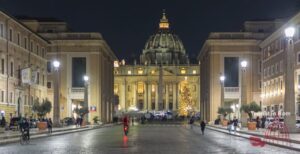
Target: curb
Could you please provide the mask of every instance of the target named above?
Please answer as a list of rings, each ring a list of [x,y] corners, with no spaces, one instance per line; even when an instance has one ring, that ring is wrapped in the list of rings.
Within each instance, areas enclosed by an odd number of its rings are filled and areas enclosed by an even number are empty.
[[[114,126],[116,124],[111,124],[107,125],[102,125],[89,127],[87,126],[79,128],[68,129],[66,130],[61,130],[53,131],[53,133],[52,134],[48,134],[47,132],[36,133],[31,135],[30,138],[30,139],[34,139],[46,137],[57,136],[67,134],[73,133],[86,131],[91,130]],[[6,144],[18,142],[20,141],[19,137],[21,137],[18,135],[13,135],[17,137],[13,137],[3,140],[0,141],[0,146],[6,145]]]
[[[223,130],[225,129],[220,130],[220,128],[218,128],[210,126],[206,126],[206,128],[214,131],[220,132],[225,134],[234,136],[243,138],[248,139],[250,138],[245,136],[234,134],[232,134],[228,132],[224,132]],[[271,145],[283,148],[292,150],[296,151],[300,151],[300,148],[296,148],[291,146],[288,146],[279,144],[271,143],[273,142],[264,141],[265,143]],[[249,134],[245,134],[248,135],[256,136],[258,135]],[[260,137],[259,135],[258,137]]]
[[[260,137],[265,138],[265,136],[260,134],[256,134],[243,131],[237,131],[238,133],[245,134],[249,135],[256,136]],[[300,141],[291,139],[289,139],[290,143],[300,144]],[[227,130],[227,129],[216,127],[218,126],[209,125],[207,126],[212,127],[218,129]],[[285,139],[281,138],[277,138],[274,140],[283,141],[287,141]]]

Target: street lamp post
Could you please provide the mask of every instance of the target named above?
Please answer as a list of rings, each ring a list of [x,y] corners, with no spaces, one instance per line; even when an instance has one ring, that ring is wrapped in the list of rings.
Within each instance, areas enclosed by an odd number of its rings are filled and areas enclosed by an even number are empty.
[[[88,89],[89,83],[88,85],[89,77],[86,75],[83,76],[84,84],[85,88],[84,89],[84,107],[88,109]],[[87,113],[84,117],[85,122],[88,122],[88,115]]]
[[[221,107],[224,107],[224,86],[225,76],[223,75],[220,76],[221,92],[221,100],[220,98],[221,102]]]
[[[58,60],[54,60],[52,64],[53,64],[54,68],[54,99],[53,116],[53,125],[58,127],[59,125],[60,127],[60,112],[59,95],[59,72],[60,62]]]
[[[289,27],[285,29],[285,36],[287,40],[287,54],[285,76],[285,85],[284,104],[284,110],[286,114],[289,113],[289,115],[285,116],[284,120],[285,124],[290,132],[296,132],[300,130],[297,130],[295,124],[296,124],[295,107],[295,96],[294,69],[295,57],[294,50],[293,37],[295,33],[295,28],[291,27]]]
[[[241,91],[240,89],[241,95],[240,104],[242,105],[247,104],[247,95],[245,77],[246,69],[248,65],[248,62],[246,60],[242,60],[244,61],[241,61],[241,72],[242,70],[241,75]],[[247,124],[247,115],[246,113],[242,113],[241,116],[241,121],[243,126],[246,126]]]

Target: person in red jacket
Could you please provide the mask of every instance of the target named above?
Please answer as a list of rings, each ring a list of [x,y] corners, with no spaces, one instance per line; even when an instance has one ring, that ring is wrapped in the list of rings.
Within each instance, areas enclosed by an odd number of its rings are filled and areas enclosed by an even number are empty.
[[[128,121],[129,123],[128,118],[126,115],[123,119],[123,124],[124,128],[126,126],[128,126]]]

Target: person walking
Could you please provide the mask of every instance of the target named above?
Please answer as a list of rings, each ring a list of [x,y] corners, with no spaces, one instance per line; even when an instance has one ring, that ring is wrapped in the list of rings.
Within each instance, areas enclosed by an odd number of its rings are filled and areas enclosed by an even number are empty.
[[[262,121],[261,126],[263,128],[265,128],[266,117],[264,115],[261,119],[261,123]]]
[[[238,120],[235,116],[234,118],[233,123],[234,128],[234,132],[236,132],[238,125]]]
[[[52,132],[52,121],[50,117],[47,122],[48,129],[48,133],[51,134]]]
[[[258,116],[257,115],[256,122],[256,126],[257,130],[259,130],[260,124],[260,120]]]
[[[203,119],[200,125],[202,134],[203,136],[204,134],[204,133],[206,125]]]

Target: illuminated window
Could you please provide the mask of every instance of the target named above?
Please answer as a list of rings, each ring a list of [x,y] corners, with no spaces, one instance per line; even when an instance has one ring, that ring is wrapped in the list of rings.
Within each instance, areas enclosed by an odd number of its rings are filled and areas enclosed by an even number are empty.
[[[193,70],[193,74],[196,74],[196,70]]]
[[[140,94],[144,93],[144,86],[143,82],[138,82],[138,93]]]
[[[186,70],[184,69],[183,68],[180,72],[182,73],[180,74],[186,74]]]
[[[151,91],[154,92],[155,92],[155,87],[154,83],[151,87]]]
[[[154,74],[156,72],[153,70],[152,69],[151,74]]]
[[[143,70],[138,70],[138,74],[143,74]]]
[[[131,73],[130,69],[128,72],[129,76]]]

